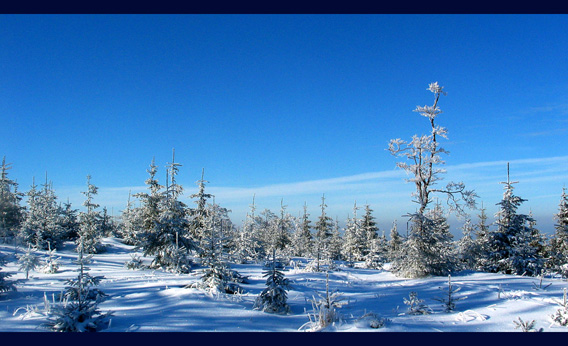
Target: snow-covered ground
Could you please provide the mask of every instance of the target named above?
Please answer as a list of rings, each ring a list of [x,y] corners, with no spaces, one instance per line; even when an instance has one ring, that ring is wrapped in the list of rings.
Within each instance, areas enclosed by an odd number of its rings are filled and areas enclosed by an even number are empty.
[[[535,321],[536,328],[543,328],[544,332],[565,332],[568,328],[553,324],[550,316],[561,307],[555,301],[562,301],[563,289],[568,287],[568,283],[558,278],[544,278],[542,285],[537,278],[474,272],[452,275],[452,284],[461,290],[455,296],[465,298],[457,302],[455,311],[447,313],[437,298],[444,296],[447,288],[447,278],[404,279],[395,277],[390,272],[357,268],[340,267],[340,269],[329,273],[329,289],[341,292],[347,304],[338,310],[343,319],[325,331],[416,332],[518,332],[513,321]],[[131,258],[132,248],[113,238],[106,238],[107,252],[94,256],[89,268],[92,276],[101,275],[105,276],[98,288],[110,296],[99,306],[101,311],[113,310],[114,314],[105,332],[253,332],[257,331],[294,332],[305,329],[312,306],[309,300],[319,292],[325,292],[325,272],[308,272],[288,266],[285,275],[292,282],[287,298],[292,311],[286,315],[276,315],[253,310],[253,303],[258,294],[266,287],[261,264],[251,264],[230,266],[249,279],[249,283],[240,285],[247,291],[243,294],[213,296],[201,290],[183,287],[200,279],[200,269],[185,275],[178,275],[158,270],[129,270],[123,265]],[[18,280],[16,292],[3,293],[0,297],[0,332],[23,332],[46,331],[39,326],[46,321],[44,296],[51,300],[65,288],[65,280],[76,277],[77,265],[72,262],[78,257],[70,243],[59,253],[61,266],[56,274],[45,274],[38,270],[31,272],[28,281],[13,260],[1,270],[16,273],[9,280]],[[413,290],[433,312],[426,315],[409,315],[404,301]],[[1,244],[0,251],[14,260],[14,246]],[[385,319],[385,325],[380,328],[371,328],[371,321]],[[149,264],[151,258],[143,258],[145,264]]]

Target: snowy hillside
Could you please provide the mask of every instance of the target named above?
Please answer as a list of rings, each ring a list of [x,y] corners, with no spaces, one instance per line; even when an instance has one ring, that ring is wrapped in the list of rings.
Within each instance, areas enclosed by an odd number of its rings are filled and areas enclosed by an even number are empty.
[[[342,266],[337,270],[329,272],[329,289],[341,293],[345,305],[337,309],[342,319],[325,331],[426,332],[518,332],[513,321],[535,321],[535,328],[548,332],[565,332],[568,328],[553,324],[551,317],[561,306],[556,302],[562,300],[563,289],[568,287],[568,283],[558,278],[546,278],[541,282],[539,278],[474,272],[459,273],[452,276],[452,285],[460,290],[454,295],[460,298],[453,312],[445,312],[442,303],[437,300],[447,294],[448,277],[433,277],[421,279],[405,279],[396,277],[386,270],[373,270]],[[235,295],[221,294],[215,296],[198,289],[184,287],[201,279],[200,268],[194,268],[190,274],[178,275],[158,270],[128,270],[124,264],[131,259],[132,247],[125,245],[115,238],[104,238],[107,252],[94,255],[89,274],[105,276],[98,287],[110,297],[99,305],[101,311],[110,310],[114,312],[106,332],[194,332],[211,331],[234,332],[248,331],[293,332],[309,329],[310,299],[325,291],[326,272],[307,272],[301,269],[306,261],[295,259],[295,267],[287,266],[284,272],[291,284],[287,299],[292,311],[286,315],[271,314],[252,309],[255,299],[266,286],[261,264],[231,265],[241,274],[248,277],[248,283],[240,284],[247,292]],[[76,254],[72,243],[68,243],[59,253],[61,266],[56,274],[45,274],[38,270],[30,272],[27,281],[14,258],[14,247],[3,244],[0,248],[9,261],[2,271],[15,273],[10,279],[16,282],[17,292],[2,293],[0,300],[0,332],[27,332],[46,331],[39,326],[47,320],[44,298],[52,302],[65,287],[65,281],[77,275]],[[404,300],[409,298],[410,292],[415,292],[432,313],[421,315],[410,315]],[[146,265],[151,258],[142,258]],[[37,251],[44,259],[45,252]]]

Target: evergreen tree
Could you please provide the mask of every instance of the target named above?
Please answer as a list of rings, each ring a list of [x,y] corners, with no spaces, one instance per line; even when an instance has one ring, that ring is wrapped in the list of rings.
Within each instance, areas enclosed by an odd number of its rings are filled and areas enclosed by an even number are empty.
[[[76,240],[78,236],[79,228],[78,213],[77,215],[78,209],[73,209],[71,204],[68,199],[67,202],[62,205],[64,206],[59,208],[61,213],[60,221],[60,225],[62,229],[62,240]]]
[[[341,252],[343,240],[340,234],[339,220],[338,222],[337,216],[333,226],[331,236],[329,239],[328,248],[328,258],[330,261],[330,265],[333,265],[333,260],[341,260]]]
[[[15,292],[16,288],[13,281],[7,279],[9,278],[13,275],[12,273],[4,272],[1,271],[2,267],[6,264],[5,256],[1,253],[0,252],[0,293],[8,292],[13,290]]]
[[[87,197],[83,204],[86,208],[86,212],[79,212],[79,237],[76,242],[77,244],[77,251],[79,251],[79,244],[82,244],[82,251],[91,254],[100,252],[105,248],[101,243],[102,234],[101,229],[101,217],[100,213],[96,209],[100,206],[93,202],[93,198],[98,192],[98,187],[90,183],[91,176],[87,175],[87,191],[81,193]]]
[[[146,246],[145,253],[155,256],[150,266],[154,268],[161,268],[179,273],[186,273],[190,271],[189,251],[197,249],[197,244],[191,236],[189,231],[190,227],[190,222],[187,217],[187,206],[182,202],[178,200],[183,191],[183,187],[176,182],[180,164],[175,162],[175,150],[172,156],[172,162],[168,164],[167,169],[166,190],[163,198],[158,206],[159,213],[157,221],[154,224],[151,240]]]
[[[63,300],[60,304],[55,306],[51,311],[47,323],[43,326],[54,331],[63,332],[95,332],[101,329],[106,324],[113,312],[109,311],[105,313],[101,313],[98,306],[108,296],[96,287],[104,277],[100,276],[93,277],[87,272],[88,268],[84,265],[89,264],[92,254],[84,258],[82,241],[80,237],[78,248],[79,253],[77,263],[80,267],[78,277],[67,281],[67,286],[62,296]]]
[[[479,220],[476,226],[475,240],[477,252],[475,267],[476,270],[484,270],[489,264],[488,260],[485,255],[491,252],[491,245],[490,232],[489,227],[487,223],[488,218],[485,212],[486,209],[484,209],[483,202],[478,216]]]
[[[48,183],[46,175],[46,180],[42,190],[37,191],[34,182],[30,191],[28,203],[29,208],[22,226],[20,233],[24,243],[39,249],[46,249],[50,246],[57,249],[63,241],[64,230],[62,226],[62,213],[53,189],[51,183]]]
[[[568,276],[568,268],[564,265],[568,264],[568,196],[566,193],[566,188],[563,188],[558,212],[554,216],[557,221],[554,234],[550,242],[550,259],[548,265],[550,268],[561,274],[565,277]]]
[[[306,257],[310,256],[313,250],[313,236],[311,232],[311,228],[310,224],[309,215],[310,215],[307,211],[307,204],[305,203],[303,207],[303,212],[302,216],[298,220],[298,224],[296,227],[296,231],[294,234],[294,255],[299,256]]]
[[[394,139],[390,141],[388,150],[395,156],[403,157],[411,163],[398,162],[397,166],[407,172],[412,177],[406,181],[414,183],[416,187],[416,191],[413,195],[420,208],[416,212],[408,215],[412,225],[410,234],[401,256],[394,261],[392,269],[396,275],[410,277],[419,277],[429,275],[446,275],[451,270],[449,258],[445,250],[437,251],[439,247],[445,248],[447,236],[438,220],[432,220],[426,211],[435,194],[442,194],[446,196],[451,211],[455,211],[461,214],[464,212],[462,203],[469,207],[475,207],[476,193],[466,190],[464,183],[449,182],[444,189],[438,189],[434,187],[437,181],[441,180],[441,174],[445,172],[439,165],[445,164],[440,155],[448,152],[438,144],[438,137],[447,138],[447,130],[442,127],[435,125],[435,120],[442,111],[437,107],[440,96],[446,94],[437,82],[430,84],[428,89],[435,94],[434,106],[417,107],[416,111],[429,120],[431,129],[430,134],[421,136],[414,135],[409,143],[400,139]]]
[[[365,207],[365,213],[361,221],[362,225],[362,229],[364,233],[365,237],[364,244],[370,244],[366,246],[364,246],[362,251],[364,257],[370,250],[369,246],[374,240],[378,238],[379,228],[376,223],[375,218],[372,214],[373,211],[368,204]]]
[[[281,204],[280,217],[274,219],[275,224],[273,228],[275,232],[271,236],[275,241],[274,245],[276,250],[287,257],[289,257],[291,251],[287,251],[291,243],[291,234],[293,227],[293,221],[290,214],[285,212],[287,206],[283,205],[283,200],[281,200]]]
[[[35,250],[28,244],[28,248],[25,253],[17,255],[20,267],[18,268],[26,273],[26,281],[29,277],[29,272],[35,270],[39,265],[39,257],[35,254]]]
[[[332,235],[331,231],[333,226],[333,222],[331,218],[326,214],[325,209],[327,206],[325,203],[325,196],[322,196],[321,213],[315,226],[316,234],[315,232],[314,251],[314,255],[316,263],[315,270],[320,272],[320,265],[322,261],[328,261],[329,259],[328,254],[329,242]]]
[[[354,262],[363,259],[363,248],[367,239],[360,221],[357,217],[357,212],[358,208],[356,202],[355,203],[353,209],[353,217],[347,219],[344,235],[344,240],[342,249],[345,260],[346,259],[350,266],[353,266]]]
[[[153,158],[148,170],[149,178],[145,180],[145,184],[147,185],[149,192],[143,192],[135,194],[134,197],[138,198],[141,204],[139,208],[134,208],[129,204],[127,207],[127,213],[124,217],[126,231],[130,233],[127,237],[134,245],[141,246],[145,256],[155,254],[155,243],[158,237],[159,221],[161,212],[160,208],[164,203],[165,194],[162,191],[163,187],[156,178],[158,168],[155,163],[155,158]]]
[[[120,236],[125,243],[139,248],[145,244],[145,235],[149,235],[153,230],[144,230],[144,219],[142,215],[143,208],[137,208],[133,207],[133,203],[131,200],[131,195],[130,192],[126,208],[122,212],[122,221],[120,225]]]
[[[475,270],[477,261],[480,255],[478,243],[474,237],[476,232],[476,228],[474,224],[472,224],[471,218],[467,218],[464,223],[462,227],[462,237],[457,243],[457,251],[459,266],[461,269],[470,270]]]
[[[250,213],[247,213],[245,220],[244,220],[242,228],[239,233],[239,240],[238,242],[235,256],[240,263],[246,263],[250,261],[255,261],[260,260],[263,256],[263,240],[259,233],[259,221],[255,214],[256,209],[255,200],[255,196],[253,196],[253,200],[250,206]]]
[[[242,288],[237,284],[247,280],[238,273],[231,269],[225,259],[224,248],[226,230],[233,227],[227,215],[228,210],[217,205],[217,203],[212,205],[206,205],[203,215],[205,216],[202,226],[201,249],[201,258],[202,264],[205,268],[204,273],[199,283],[189,286],[199,288],[215,293],[225,293],[234,294],[243,292]]]
[[[371,269],[382,269],[384,264],[388,261],[388,257],[389,251],[388,242],[384,233],[381,235],[374,239],[370,240],[370,246],[368,251],[364,258],[365,262],[365,267]]]
[[[107,237],[116,236],[117,231],[117,227],[114,220],[113,219],[112,215],[109,215],[106,207],[103,207],[102,213],[101,216],[101,231],[102,235]]]
[[[395,220],[391,229],[390,234],[390,239],[388,243],[388,258],[391,262],[399,258],[402,248],[404,241],[398,232],[397,228],[397,224],[396,220]]]
[[[59,268],[59,261],[62,257],[56,257],[55,253],[57,249],[54,249],[48,248],[47,255],[48,253],[48,258],[45,259],[43,269],[42,269],[44,273],[52,274],[57,272]]]
[[[276,257],[276,248],[272,247],[272,261],[269,269],[264,272],[263,275],[266,279],[266,287],[259,295],[255,301],[254,308],[270,313],[287,313],[291,310],[287,302],[287,290],[289,286],[288,278],[286,279],[283,272],[279,269],[280,265],[278,265]]]
[[[205,218],[207,217],[206,212],[207,200],[215,196],[205,193],[205,184],[209,182],[204,179],[204,169],[202,169],[202,174],[201,179],[196,182],[198,186],[198,192],[194,194],[190,195],[190,198],[195,198],[198,200],[194,201],[197,205],[196,209],[191,210],[191,235],[195,241],[199,242],[203,235]]]
[[[538,275],[542,267],[540,263],[541,261],[535,249],[531,249],[529,245],[534,239],[532,235],[533,231],[529,228],[529,223],[534,221],[530,216],[516,212],[520,205],[527,200],[513,194],[513,184],[518,182],[511,182],[509,178],[509,164],[508,167],[507,181],[502,183],[504,187],[503,199],[497,204],[501,208],[496,214],[496,223],[497,229],[489,233],[488,240],[488,252],[484,254],[485,259],[483,269],[490,272],[496,272],[508,274],[519,274]]]
[[[8,178],[8,170],[12,168],[11,164],[7,163],[4,156],[0,168],[0,237],[4,240],[9,237],[13,237],[17,235],[20,225],[23,220],[23,208],[19,205],[23,195],[17,191],[18,185],[16,182]]]

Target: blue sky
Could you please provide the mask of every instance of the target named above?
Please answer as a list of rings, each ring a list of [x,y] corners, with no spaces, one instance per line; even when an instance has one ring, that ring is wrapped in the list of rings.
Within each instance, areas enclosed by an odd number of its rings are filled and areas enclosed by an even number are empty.
[[[41,182],[47,172],[60,199],[68,199],[79,209],[88,173],[100,190],[97,202],[117,212],[125,206],[128,192],[143,189],[150,161],[154,156],[163,176],[173,148],[181,165],[179,181],[184,186],[186,203],[203,169],[218,203],[230,209],[235,223],[240,223],[255,193],[258,207],[278,211],[282,197],[290,213],[297,215],[306,201],[314,221],[318,213],[321,195],[325,193],[330,214],[343,222],[355,203],[369,203],[386,232],[395,218],[404,223],[402,215],[415,209],[410,197],[413,186],[404,182],[405,174],[395,168],[397,160],[385,150],[389,140],[428,132],[428,122],[412,110],[418,105],[432,104],[434,95],[426,90],[428,84],[437,80],[449,93],[438,103],[443,112],[437,123],[449,129],[449,139],[441,142],[448,151],[446,180],[462,180],[478,193],[491,216],[503,192],[499,182],[506,179],[506,161],[510,161],[517,194],[528,200],[520,211],[534,213],[542,230],[550,233],[562,190],[568,179],[568,15],[0,15],[0,112],[3,116],[1,154],[14,164],[10,174],[26,192],[34,176]]]

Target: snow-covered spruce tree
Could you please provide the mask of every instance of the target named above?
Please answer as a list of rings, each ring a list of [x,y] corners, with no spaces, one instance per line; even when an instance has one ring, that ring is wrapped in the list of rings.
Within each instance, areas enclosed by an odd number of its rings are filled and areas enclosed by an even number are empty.
[[[7,164],[4,156],[0,168],[0,240],[5,241],[9,238],[17,236],[22,221],[24,217],[23,213],[23,209],[20,204],[23,194],[17,191],[18,185],[15,181],[8,178],[8,170],[12,168],[10,163]]]
[[[264,272],[263,275],[266,279],[266,287],[259,295],[255,301],[254,308],[270,313],[288,313],[290,309],[287,303],[287,291],[289,284],[288,279],[285,278],[284,273],[280,270],[275,257],[275,249],[273,252],[273,259],[269,269]]]
[[[205,219],[207,216],[206,214],[207,200],[215,196],[205,193],[205,185],[209,182],[204,179],[204,169],[202,169],[202,174],[201,179],[196,182],[198,186],[198,192],[194,194],[190,195],[190,198],[197,199],[195,202],[198,206],[190,211],[191,217],[191,222],[190,226],[191,236],[196,242],[200,242],[204,232],[205,232]]]
[[[342,251],[344,257],[348,263],[349,266],[353,266],[355,261],[363,260],[363,250],[367,242],[367,238],[360,221],[357,217],[357,212],[358,208],[355,201],[353,209],[353,217],[347,219],[344,233]]]
[[[281,216],[277,221],[274,228],[276,233],[269,245],[269,250],[271,253],[271,261],[266,264],[266,269],[262,275],[267,278],[266,283],[266,287],[259,295],[255,301],[254,308],[271,313],[289,313],[289,308],[287,301],[287,291],[289,283],[280,269],[283,266],[277,258],[277,251],[282,249],[283,244],[282,239],[279,235],[284,231],[280,228],[288,227],[283,223],[285,206],[281,202]]]
[[[265,260],[269,259],[270,253],[270,244],[272,244],[275,225],[277,224],[277,215],[268,209],[264,209],[260,214],[258,220],[258,236],[261,240],[261,259]]]
[[[542,269],[542,259],[538,257],[537,249],[531,248],[530,243],[534,240],[533,231],[529,226],[529,222],[535,221],[527,215],[518,213],[517,211],[521,204],[527,200],[513,194],[513,184],[518,182],[511,182],[509,178],[509,164],[507,167],[507,181],[502,183],[504,187],[503,199],[498,204],[501,208],[496,214],[496,229],[489,232],[488,239],[488,252],[484,254],[485,259],[484,264],[482,269],[489,272],[495,272],[507,274],[528,275],[538,275]]]
[[[383,232],[383,235],[377,237],[377,238],[370,240],[370,245],[369,250],[364,257],[364,264],[366,268],[371,269],[382,269],[384,264],[388,261],[388,242]]]
[[[378,239],[379,229],[375,220],[376,218],[372,215],[373,211],[367,203],[365,206],[365,213],[361,221],[361,225],[365,236],[365,243],[368,244],[366,247],[363,247],[363,256],[366,256],[370,249],[373,240]]]
[[[47,251],[48,256],[44,261],[44,263],[42,269],[43,272],[48,274],[52,274],[57,272],[59,268],[60,265],[59,260],[62,258],[56,256],[56,249],[52,249],[49,247]]]
[[[114,219],[113,220],[113,215],[109,215],[106,207],[103,207],[102,213],[101,216],[101,232],[104,237],[109,237],[118,235],[117,234],[117,226]]]
[[[468,207],[475,207],[476,194],[472,191],[466,189],[464,184],[451,182],[441,189],[435,188],[436,183],[442,179],[441,175],[446,171],[438,167],[445,163],[440,155],[449,153],[438,144],[438,137],[447,138],[447,130],[434,124],[441,111],[438,106],[439,97],[446,94],[437,82],[429,85],[428,90],[435,94],[435,100],[433,106],[417,107],[415,111],[429,120],[430,126],[430,134],[419,136],[415,134],[410,142],[399,139],[394,139],[390,141],[388,149],[393,156],[402,157],[411,163],[398,162],[397,166],[407,172],[412,177],[406,180],[415,184],[417,192],[413,193],[414,201],[420,206],[415,212],[408,214],[412,225],[408,239],[400,257],[394,261],[392,268],[393,273],[398,276],[418,278],[430,275],[447,275],[453,268],[447,265],[453,262],[446,257],[448,255],[446,251],[438,251],[438,247],[443,246],[436,234],[436,223],[428,217],[427,212],[428,207],[436,194],[446,195],[450,211],[463,212],[463,203]]]
[[[397,228],[397,221],[395,220],[392,227],[390,231],[390,239],[388,243],[388,260],[392,262],[399,258],[404,243],[404,239],[399,235]]]
[[[60,208],[61,216],[60,221],[60,225],[62,229],[62,237],[63,241],[71,240],[75,240],[78,238],[79,224],[78,218],[77,209],[73,209],[71,204],[68,199]]]
[[[462,232],[462,238],[457,241],[457,249],[458,265],[460,269],[467,270],[475,270],[477,261],[480,255],[478,243],[474,237],[476,233],[476,225],[472,223],[472,219],[468,217],[465,221],[461,228]]]
[[[255,197],[253,194],[253,200],[250,206],[250,213],[247,213],[246,217],[240,230],[236,250],[235,248],[234,257],[241,263],[254,262],[260,260],[263,256],[264,251],[263,246],[263,241],[258,230],[259,230],[259,221],[255,214],[256,208],[255,201]]]
[[[17,289],[16,288],[13,281],[11,280],[7,280],[14,274],[6,272],[2,272],[2,266],[6,265],[6,262],[5,257],[1,252],[0,255],[0,293],[2,293],[10,291],[14,291]]]
[[[137,246],[141,247],[145,256],[150,255],[154,255],[156,250],[154,244],[158,236],[157,230],[159,229],[160,208],[166,195],[162,191],[163,187],[156,178],[158,168],[155,164],[155,158],[153,158],[148,170],[149,178],[145,180],[149,192],[141,192],[134,195],[140,202],[140,207],[136,208],[132,206],[127,207],[127,215],[123,215],[123,220],[130,225],[124,230],[130,233],[127,238]]]
[[[328,246],[327,255],[330,267],[327,268],[330,270],[336,266],[334,261],[341,260],[341,252],[343,240],[340,234],[339,220],[338,220],[337,216],[332,228],[331,236],[329,239]]]
[[[202,264],[205,268],[200,282],[187,286],[206,290],[213,293],[230,293],[228,294],[242,293],[243,289],[237,283],[246,282],[246,278],[230,268],[225,258],[224,249],[224,244],[227,240],[224,234],[227,234],[227,230],[233,227],[227,215],[229,211],[216,204],[208,205],[207,204],[203,214],[205,217],[203,220],[200,245],[201,251],[201,260]]]
[[[151,268],[161,268],[178,273],[188,273],[191,269],[191,262],[188,256],[190,251],[197,250],[197,244],[190,234],[190,222],[187,216],[187,207],[183,202],[179,201],[179,197],[183,192],[183,187],[176,182],[180,164],[175,162],[175,150],[172,156],[172,162],[168,164],[167,169],[166,190],[163,198],[158,206],[159,213],[158,218],[154,225],[154,229],[151,233],[152,237],[151,242],[147,244],[146,253],[155,256],[151,264]]]
[[[59,332],[95,332],[103,328],[105,324],[108,325],[108,321],[113,312],[109,311],[103,313],[99,310],[98,305],[109,296],[96,287],[104,277],[100,276],[93,277],[86,271],[90,270],[85,265],[91,262],[92,254],[83,257],[83,245],[80,239],[78,246],[78,259],[76,263],[79,265],[79,273],[76,279],[67,280],[65,291],[62,295],[62,302],[51,309],[49,319],[43,326],[51,330]]]
[[[101,214],[96,209],[100,206],[93,202],[93,198],[98,192],[98,187],[90,183],[91,176],[87,175],[87,191],[81,193],[87,197],[83,204],[86,208],[86,212],[79,212],[79,237],[76,241],[77,246],[76,248],[78,252],[80,249],[79,243],[83,245],[81,251],[91,254],[98,253],[104,250],[104,247],[101,242],[102,237],[101,226]]]
[[[64,230],[62,226],[62,213],[53,189],[52,184],[47,181],[47,174],[46,180],[42,190],[37,190],[34,182],[28,196],[28,208],[20,233],[22,239],[24,243],[37,248],[45,250],[50,246],[54,248],[59,248],[63,241]]]
[[[478,215],[479,221],[475,226],[476,231],[475,236],[475,246],[477,251],[477,255],[475,259],[475,270],[483,270],[488,264],[488,259],[484,256],[490,252],[490,241],[489,232],[490,234],[489,226],[487,223],[488,218],[485,212],[486,208],[485,209],[482,202],[480,213]]]
[[[293,239],[294,255],[303,257],[307,257],[311,256],[313,249],[313,236],[311,232],[311,222],[309,219],[310,215],[307,210],[307,205],[305,202],[303,208],[303,213],[299,219],[298,217],[298,224],[296,227],[296,231],[294,234]]]
[[[24,271],[26,275],[26,281],[29,277],[29,272],[35,270],[39,265],[39,258],[35,252],[37,250],[28,245],[28,249],[23,253],[17,255],[19,267],[19,270]]]
[[[445,295],[439,298],[433,298],[438,301],[439,301],[443,304],[445,312],[452,312],[455,308],[456,302],[462,300],[466,298],[465,296],[460,296],[456,297],[454,294],[461,290],[461,287],[455,288],[451,281],[451,275],[448,275],[448,286],[446,290]]]
[[[558,212],[554,216],[557,221],[555,225],[555,231],[550,242],[550,257],[547,266],[553,270],[559,273],[564,277],[568,277],[568,200],[568,196],[566,193],[566,188],[563,188]]]
[[[320,265],[324,262],[329,261],[329,256],[328,252],[329,248],[329,243],[332,235],[333,221],[326,213],[325,209],[327,206],[325,203],[325,197],[323,194],[322,198],[321,211],[321,215],[319,216],[315,226],[314,249],[315,264],[314,271],[320,271]]]
[[[281,202],[280,216],[274,219],[273,218],[274,226],[272,227],[273,231],[270,237],[274,240],[271,246],[275,247],[277,253],[281,256],[290,257],[292,252],[290,248],[291,242],[291,236],[294,225],[293,219],[289,213],[286,213],[287,206],[283,204],[283,198]]]
[[[142,208],[137,208],[133,206],[133,202],[131,200],[131,195],[129,191],[129,195],[126,207],[122,212],[119,230],[119,236],[126,244],[135,246],[136,247],[142,247],[145,242],[145,238],[144,235],[150,234],[144,230],[144,220],[142,216]]]

